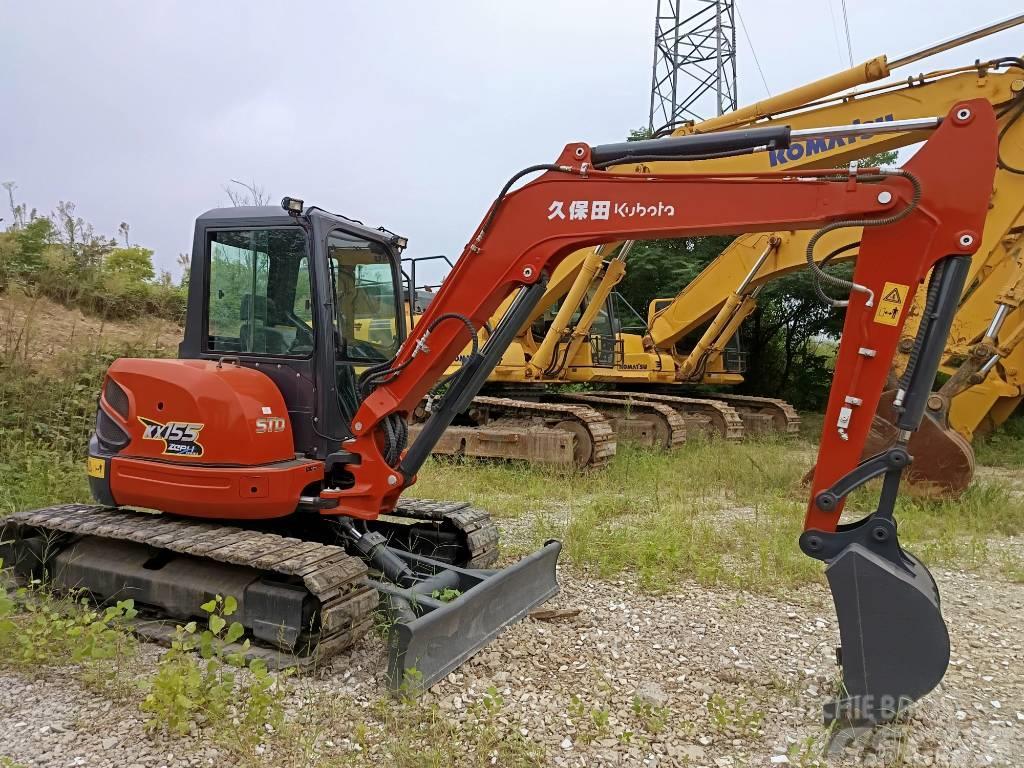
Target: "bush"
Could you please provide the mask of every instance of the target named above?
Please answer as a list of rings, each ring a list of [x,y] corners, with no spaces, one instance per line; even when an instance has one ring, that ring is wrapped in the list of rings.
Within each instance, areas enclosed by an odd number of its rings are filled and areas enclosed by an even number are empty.
[[[0,657],[6,664],[47,665],[118,658],[128,645],[126,624],[137,616],[132,599],[102,608],[93,607],[86,598],[74,599],[74,595],[59,599],[34,585],[19,588],[16,593],[17,601],[12,598],[0,583]]]
[[[26,292],[45,296],[63,304],[106,319],[129,319],[145,315],[161,317],[176,322],[183,320],[185,304],[185,288],[174,284],[167,272],[157,279],[152,261],[153,251],[137,245],[118,247],[114,240],[95,235],[92,226],[75,217],[73,204],[62,203],[53,217],[36,216],[34,211],[27,218],[24,205],[12,208],[13,224],[6,232],[0,232],[0,292],[8,290],[14,284],[21,286]]]
[[[240,726],[239,731],[259,737],[267,726],[279,727],[283,719],[283,689],[275,684],[280,676],[272,676],[263,661],[256,659],[246,662],[249,640],[243,640],[244,629],[240,623],[227,621],[237,610],[236,598],[217,596],[200,607],[207,615],[207,627],[201,631],[196,621],[178,627],[171,648],[160,658],[156,675],[142,684],[148,691],[140,708],[150,716],[145,725],[149,730],[164,730],[181,734],[188,733],[194,723],[206,722],[216,725],[230,716]],[[248,669],[246,677],[242,680],[237,672]]]

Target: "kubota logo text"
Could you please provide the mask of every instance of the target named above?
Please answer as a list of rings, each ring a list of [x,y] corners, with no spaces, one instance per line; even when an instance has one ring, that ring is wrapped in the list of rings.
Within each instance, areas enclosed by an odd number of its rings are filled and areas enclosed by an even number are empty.
[[[164,424],[142,417],[138,417],[145,428],[143,439],[161,441],[164,445],[162,453],[166,455],[199,457],[203,455],[203,447],[198,441],[198,436],[204,425],[200,423],[195,423],[172,421]]]
[[[608,220],[613,218],[660,217],[674,217],[676,212],[673,205],[660,201],[656,204],[647,205],[637,202],[623,202],[604,200],[575,200],[567,202],[554,199],[547,210],[547,220]]]

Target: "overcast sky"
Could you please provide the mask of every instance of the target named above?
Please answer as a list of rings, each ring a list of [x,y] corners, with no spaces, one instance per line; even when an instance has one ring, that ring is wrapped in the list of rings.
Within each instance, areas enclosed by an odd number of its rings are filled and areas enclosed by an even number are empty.
[[[527,164],[552,161],[568,141],[615,142],[648,119],[655,0],[565,0],[370,2],[63,2],[0,0],[0,181],[16,180],[20,199],[46,213],[67,199],[101,232],[114,236],[121,220],[131,224],[131,241],[155,249],[157,267],[173,270],[177,254],[190,250],[193,219],[207,208],[228,204],[222,187],[232,178],[257,181],[277,200],[285,193],[408,236],[411,255],[458,254],[506,177]],[[771,92],[776,93],[848,66],[840,0],[736,0]],[[847,0],[854,57],[859,62],[882,53],[893,57],[1011,14],[1015,2],[997,0]],[[901,78],[920,71],[1024,52],[1023,26],[896,73]],[[742,28],[738,36],[739,101],[742,105],[767,95]]]

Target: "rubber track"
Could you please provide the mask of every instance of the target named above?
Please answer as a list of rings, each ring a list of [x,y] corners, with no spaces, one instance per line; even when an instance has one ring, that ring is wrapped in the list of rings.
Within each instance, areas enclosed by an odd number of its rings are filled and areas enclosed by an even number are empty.
[[[795,434],[799,432],[801,420],[798,411],[789,403],[781,399],[756,396],[727,394],[718,396],[723,401],[729,404],[748,405],[753,407],[775,409],[785,419],[785,434]]]
[[[669,449],[686,442],[687,429],[685,419],[674,409],[666,405],[650,402],[640,402],[640,398],[634,398],[628,395],[624,399],[619,397],[606,397],[603,393],[595,394],[562,394],[556,395],[560,400],[564,399],[596,405],[609,405],[621,408],[631,408],[637,411],[652,413],[656,414],[662,418],[669,432]]]
[[[469,561],[462,567],[471,568],[488,568],[495,562],[498,556],[499,531],[487,513],[464,502],[443,502],[424,499],[403,499],[399,507],[391,515],[412,518],[429,522],[447,522],[465,535],[469,553]]]
[[[164,549],[172,552],[299,578],[320,603],[320,637],[315,649],[321,660],[350,646],[370,628],[378,601],[377,592],[366,584],[367,569],[361,560],[351,556],[341,547],[235,527],[94,505],[68,504],[13,514],[3,520],[5,528],[11,524],[47,531],[124,540]]]
[[[611,425],[596,409],[583,405],[560,404],[537,402],[489,396],[477,396],[471,401],[475,404],[502,409],[507,415],[538,416],[548,419],[574,420],[582,424],[587,430],[593,443],[592,459],[587,468],[604,467],[615,454],[616,448],[615,434]]]
[[[626,391],[610,391],[605,396],[624,399],[629,398],[661,403],[678,408],[685,411],[687,405],[698,406],[702,409],[715,411],[725,424],[725,432],[722,437],[728,440],[741,440],[745,435],[745,429],[739,413],[731,406],[721,400],[688,397],[653,393]]]

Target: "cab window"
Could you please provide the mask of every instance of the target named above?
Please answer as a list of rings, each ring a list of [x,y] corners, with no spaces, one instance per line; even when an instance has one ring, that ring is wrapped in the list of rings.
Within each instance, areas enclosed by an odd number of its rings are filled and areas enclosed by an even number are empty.
[[[327,252],[334,293],[335,323],[338,341],[338,354],[341,359],[359,363],[374,363],[389,360],[396,354],[401,340],[398,313],[398,285],[390,254],[384,246],[336,230],[327,237]]]
[[[245,355],[308,357],[313,350],[313,328],[310,275],[305,232],[297,227],[219,231],[212,233],[209,240],[209,274],[207,351]]]

